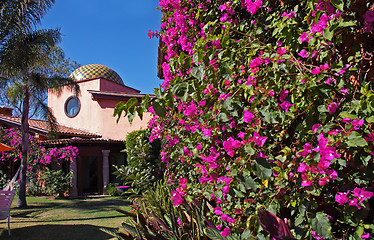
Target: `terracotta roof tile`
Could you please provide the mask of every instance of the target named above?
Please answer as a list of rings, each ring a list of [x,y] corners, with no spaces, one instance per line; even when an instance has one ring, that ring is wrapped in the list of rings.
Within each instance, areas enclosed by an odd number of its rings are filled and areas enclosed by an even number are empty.
[[[109,143],[120,144],[124,144],[124,141],[118,140],[107,139],[101,138],[88,138],[90,139],[85,138],[73,137],[74,138],[66,139],[58,139],[39,141],[38,144],[45,145],[53,145],[68,144],[87,143]]]
[[[101,135],[84,130],[70,127],[59,124],[57,124],[57,131],[59,134],[75,136],[94,138],[98,138],[102,136]],[[34,130],[47,134],[49,130],[49,127],[47,121],[41,120],[29,119],[29,123],[31,131],[32,130]],[[0,123],[3,122],[18,126],[18,128],[21,123],[21,118],[17,117],[13,117],[0,114]]]

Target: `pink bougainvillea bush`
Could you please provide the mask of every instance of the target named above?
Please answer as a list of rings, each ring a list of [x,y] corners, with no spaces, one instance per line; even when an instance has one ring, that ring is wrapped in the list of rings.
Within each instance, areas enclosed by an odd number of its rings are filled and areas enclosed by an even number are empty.
[[[155,90],[156,98],[149,110],[156,114],[150,123],[151,139],[161,138],[163,142],[161,157],[166,169],[166,177],[172,189],[171,193],[174,206],[189,203],[194,199],[206,198],[215,207],[206,216],[216,224],[221,236],[247,240],[250,236],[262,239],[283,239],[291,237],[297,239],[352,239],[371,238],[374,233],[373,174],[374,140],[374,93],[373,42],[374,1],[310,0],[305,1],[275,0],[270,1],[250,0],[217,1],[211,0],[160,0],[160,7],[163,14],[160,36],[164,46],[162,50],[163,58],[162,68],[164,80],[160,88]],[[124,111],[131,116],[137,112],[141,114],[148,104],[131,108],[134,103],[118,106],[116,113]]]
[[[28,165],[28,170],[27,174],[28,178],[28,194],[35,195],[46,194],[43,191],[43,182],[41,179],[46,172],[51,172],[50,169],[61,168],[61,174],[66,173],[70,171],[69,166],[70,161],[74,161],[79,153],[78,147],[69,146],[57,148],[46,148],[37,144],[37,143],[31,135],[30,140],[32,144],[29,154]],[[21,133],[19,129],[11,128],[1,128],[0,131],[1,137],[1,141],[11,146],[14,150],[0,153],[0,169],[4,173],[11,173],[11,168],[14,172],[18,169],[14,169],[21,160]],[[7,176],[8,180],[14,176]],[[67,178],[65,182],[69,181]]]

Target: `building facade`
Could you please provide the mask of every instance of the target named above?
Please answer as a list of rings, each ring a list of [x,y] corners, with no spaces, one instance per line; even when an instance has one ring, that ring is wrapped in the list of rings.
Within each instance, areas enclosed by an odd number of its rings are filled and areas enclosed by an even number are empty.
[[[70,193],[72,197],[88,194],[105,194],[107,184],[116,180],[112,174],[114,170],[113,165],[125,165],[125,154],[121,151],[125,148],[124,141],[127,135],[134,130],[145,129],[151,117],[149,113],[144,114],[143,119],[136,117],[130,125],[128,118],[121,117],[117,123],[117,117],[113,116],[115,106],[120,102],[125,102],[132,98],[141,99],[144,95],[139,90],[126,86],[120,76],[109,67],[97,64],[89,64],[76,69],[71,75],[77,82],[80,88],[80,92],[77,96],[68,87],[64,87],[61,93],[48,92],[48,105],[53,112],[58,124],[57,129],[57,139],[48,139],[48,126],[46,122],[41,120],[29,120],[31,132],[41,145],[48,147],[61,147],[71,145],[79,148],[79,155],[76,161],[70,163],[70,170],[74,173],[73,185]],[[13,117],[9,108],[4,107],[0,116],[0,124],[6,127],[20,127],[20,118]]]

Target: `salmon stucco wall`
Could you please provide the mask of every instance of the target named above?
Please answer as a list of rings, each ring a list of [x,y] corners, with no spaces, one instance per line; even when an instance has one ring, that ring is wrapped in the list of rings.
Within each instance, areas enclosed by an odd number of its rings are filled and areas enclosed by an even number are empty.
[[[118,84],[113,84],[109,81],[104,79],[92,79],[78,82],[80,89],[80,94],[78,97],[81,106],[78,114],[74,117],[68,117],[65,113],[65,103],[68,98],[74,95],[72,91],[69,90],[65,87],[59,96],[51,92],[48,93],[48,106],[52,109],[58,123],[71,127],[89,131],[93,133],[99,134],[104,138],[116,140],[124,140],[129,133],[135,130],[146,128],[149,120],[151,119],[151,114],[149,113],[144,114],[142,121],[138,116],[134,119],[132,124],[129,123],[127,118],[122,117],[117,124],[117,118],[113,116],[114,109],[119,100],[107,99],[99,99],[93,100],[88,90],[105,91],[112,91],[135,94],[140,92],[136,90],[122,85],[124,88],[118,86]]]

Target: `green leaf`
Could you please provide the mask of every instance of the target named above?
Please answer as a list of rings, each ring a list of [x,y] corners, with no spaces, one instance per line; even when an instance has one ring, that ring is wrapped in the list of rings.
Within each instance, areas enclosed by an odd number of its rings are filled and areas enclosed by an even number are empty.
[[[185,101],[186,101],[187,97],[188,84],[187,82],[183,82],[178,84],[177,84],[172,87],[172,90],[171,90],[176,97]]]
[[[161,89],[159,88],[154,88],[154,93],[157,98],[162,98],[162,96]]]
[[[135,116],[135,108],[130,108],[128,114],[128,119],[131,125],[131,122],[132,124],[134,117],[135,119],[136,114]]]
[[[329,112],[328,111],[325,105],[319,105],[318,107],[318,111],[321,113],[325,112]]]
[[[343,112],[342,112],[338,115],[342,118],[357,119],[358,119],[357,115],[351,114],[345,111]]]
[[[117,230],[113,230],[105,228],[100,228],[100,230],[112,236],[117,238],[119,240],[125,240],[120,234],[119,236],[119,232]]]
[[[244,175],[243,178],[244,176],[244,182],[245,180],[244,184],[247,189],[249,189],[256,190],[259,186],[253,179],[252,177]]]
[[[344,11],[344,2],[341,0],[331,0],[330,3],[336,8],[341,11]]]
[[[268,180],[271,178],[272,174],[272,169],[270,165],[267,160],[262,158],[259,158],[255,160],[256,170],[255,172],[257,177],[264,180]]]
[[[203,80],[204,74],[204,70],[203,66],[198,66],[200,67],[194,67],[191,71],[191,75],[197,79],[201,81]]]
[[[242,192],[235,189],[233,189],[235,196],[235,197],[240,198],[246,197],[245,196]]]
[[[354,131],[348,136],[347,141],[348,139],[347,143],[349,147],[362,147],[367,146],[367,142],[366,141],[358,132]]]
[[[295,226],[299,226],[302,222],[303,224],[304,218],[304,216],[300,215],[298,215],[295,220]]]
[[[331,41],[334,35],[334,30],[333,30],[330,28],[325,28],[323,32],[323,36],[328,40]]]
[[[372,123],[374,122],[374,115],[372,116],[371,116],[367,118],[366,119],[367,122]]]
[[[136,228],[126,223],[122,223],[122,227],[126,229],[128,231],[134,236],[137,236]]]
[[[346,27],[355,26],[356,24],[356,22],[354,21],[346,21],[348,22],[343,22],[339,23],[338,27]]]
[[[244,230],[244,231],[241,235],[241,239],[251,239],[251,235],[252,235],[250,230],[248,229]]]
[[[233,110],[232,103],[232,99],[233,98],[230,97],[226,98],[224,102],[223,101],[222,105],[226,110]]]
[[[310,221],[310,225],[312,228],[316,233],[318,235],[328,239],[331,239],[331,225],[328,218],[325,213],[319,212],[317,212],[315,218],[311,219]]]
[[[144,113],[143,108],[139,107],[136,107],[136,110],[140,119],[142,120],[143,118],[143,111]]]
[[[166,115],[166,108],[162,105],[161,105],[159,101],[155,101],[152,103],[152,107],[153,107],[156,114],[161,117],[165,117]]]
[[[132,108],[134,105],[138,103],[138,100],[136,98],[132,98],[130,99],[126,102],[125,107],[128,109]]]
[[[148,94],[143,97],[140,105],[143,109],[143,111],[148,111],[150,99],[149,95]]]
[[[231,234],[229,236],[225,237],[223,237],[220,233],[220,231],[215,228],[205,228],[204,231],[205,235],[211,239],[214,240],[238,240],[240,239],[236,237]]]

